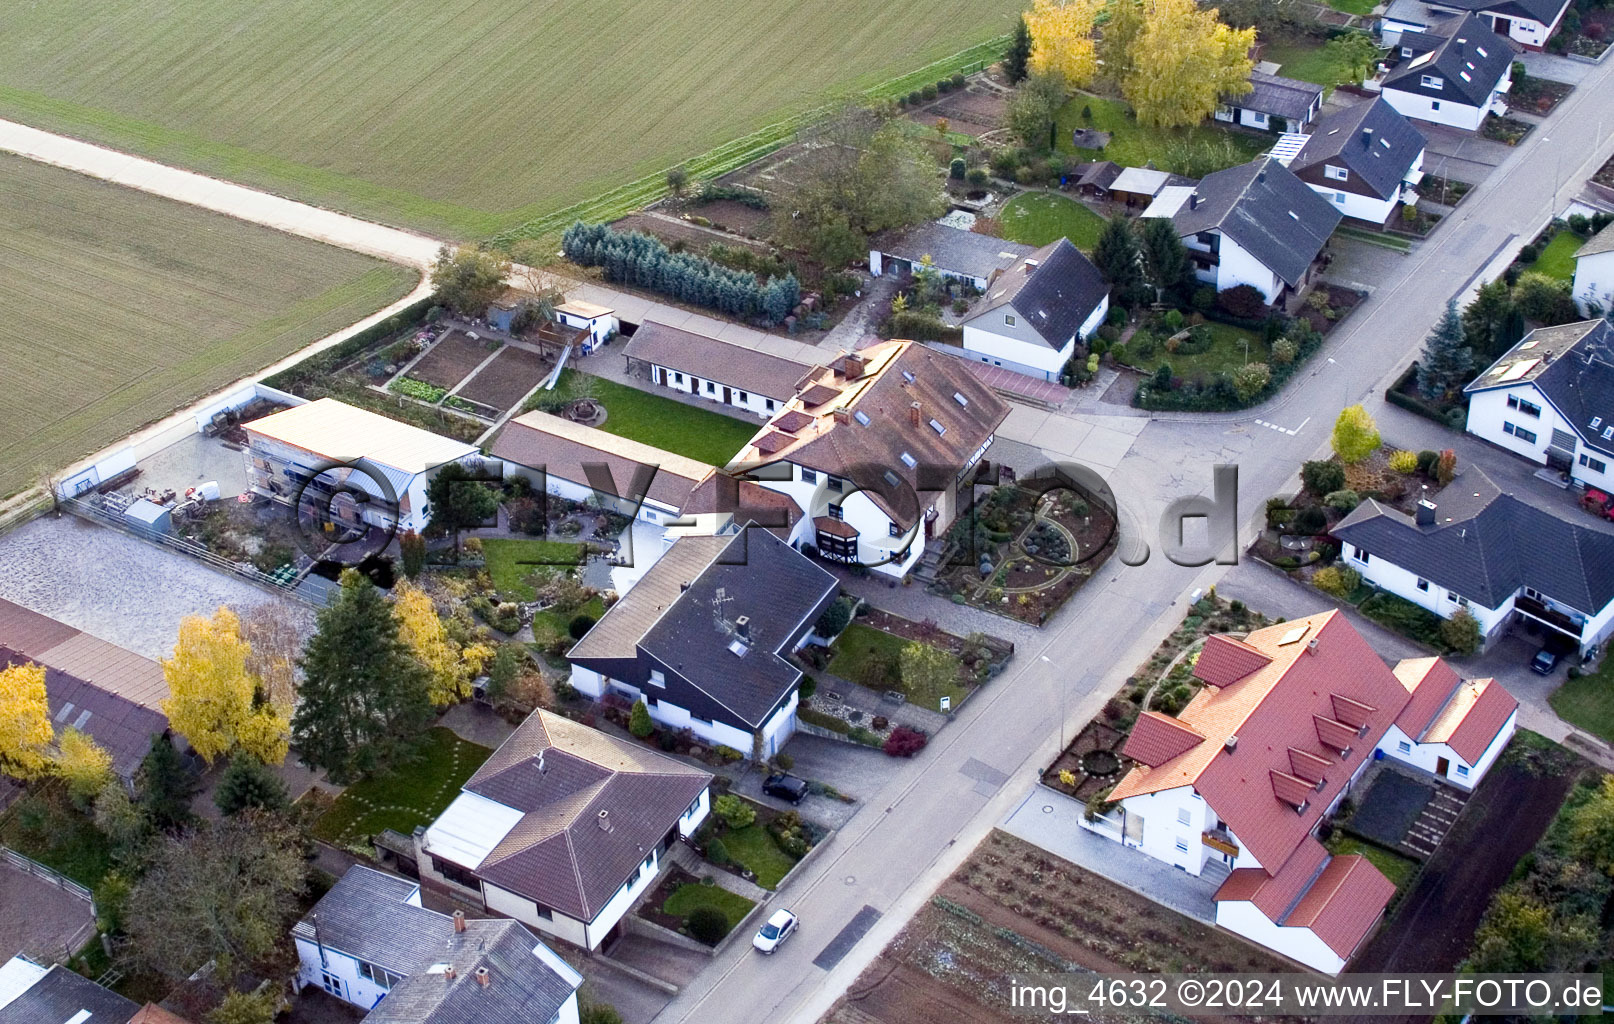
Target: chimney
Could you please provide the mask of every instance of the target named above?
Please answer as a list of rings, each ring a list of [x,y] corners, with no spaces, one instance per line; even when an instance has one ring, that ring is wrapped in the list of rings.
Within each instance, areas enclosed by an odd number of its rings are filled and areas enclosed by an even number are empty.
[[[1188,206],[1190,210],[1196,210],[1199,203],[1199,197],[1197,191],[1191,193],[1188,199]]]
[[[1238,738],[1236,734],[1228,736],[1224,742],[1224,749],[1226,753],[1231,754],[1235,752],[1238,742]]]
[[[691,585],[689,581],[685,581],[680,584],[680,593],[685,592],[689,589]]]
[[[1416,525],[1420,527],[1430,527],[1435,526],[1437,505],[1425,497],[1419,501],[1416,508],[1415,519]]]
[[[445,967],[443,974],[446,982],[452,982],[457,976],[457,971],[451,964]]]
[[[602,809],[598,812],[597,821],[599,828],[603,831],[610,832],[612,829],[607,810]]]
[[[844,358],[844,375],[849,380],[859,379],[864,374],[865,361],[863,357],[854,353],[848,353]]]
[[[1363,128],[1362,135],[1363,143],[1365,148],[1370,148],[1374,133],[1372,128]]]
[[[750,621],[747,615],[742,615],[737,617],[734,623],[737,635],[742,639],[749,641],[751,638]]]
[[[484,966],[478,966],[475,971],[474,974],[478,982],[483,988],[487,988],[491,982],[491,977],[488,968]]]
[[[1315,654],[1318,646],[1318,638],[1313,637],[1307,641],[1307,651],[1311,654]]]
[[[919,401],[913,401],[910,406],[910,423],[914,426],[918,426],[922,424],[921,405]]]
[[[452,925],[454,934],[463,934],[466,930],[465,912],[458,910],[454,910],[452,917]]]
[[[844,425],[851,423],[851,413],[845,406],[834,409],[833,414],[834,421],[838,424]]]

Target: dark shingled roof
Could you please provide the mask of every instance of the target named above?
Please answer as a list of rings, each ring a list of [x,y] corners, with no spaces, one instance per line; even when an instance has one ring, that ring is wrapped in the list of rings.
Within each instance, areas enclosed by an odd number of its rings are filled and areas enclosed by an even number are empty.
[[[1332,531],[1333,535],[1487,608],[1496,608],[1524,585],[1591,616],[1614,599],[1614,536],[1582,527],[1504,493],[1482,471],[1472,468],[1436,495],[1435,525],[1419,528],[1412,517],[1368,498]]]
[[[373,1024],[474,1024],[494,1020],[516,1024],[549,1024],[578,986],[571,975],[562,973],[538,951],[542,944],[523,925],[509,919],[465,921],[466,931],[456,934],[451,917],[407,902],[420,888],[416,882],[360,866],[352,867],[293,929],[294,936],[364,960],[403,977],[365,1019]],[[476,969],[487,968],[490,984],[484,988],[475,978]],[[453,966],[456,978],[446,979],[443,966]]]
[[[1186,201],[1173,218],[1178,233],[1184,237],[1213,229],[1220,230],[1291,286],[1298,284],[1343,216],[1340,212],[1276,160],[1266,157],[1210,174],[1196,188],[1197,205]]]
[[[1107,190],[1123,170],[1116,162],[1105,160],[1082,165],[1076,183],[1078,187],[1094,187]]]
[[[919,226],[878,236],[871,244],[872,249],[918,263],[928,254],[936,268],[983,279],[988,278],[996,271],[1007,269],[1032,252],[1034,247],[978,233],[931,222]]]
[[[1322,97],[1323,89],[1315,84],[1253,70],[1248,78],[1253,88],[1251,92],[1221,97],[1223,102],[1240,108],[1283,117],[1292,121],[1302,121]]]
[[[1549,26],[1553,24],[1568,5],[1571,0],[1438,0],[1440,6],[1473,12],[1493,12],[1504,16],[1528,18]]]
[[[1464,389],[1468,393],[1533,384],[1575,429],[1586,446],[1614,457],[1614,435],[1605,438],[1604,432],[1614,426],[1614,327],[1604,320],[1592,320],[1535,329],[1527,335]]]
[[[1611,223],[1595,234],[1575,252],[1575,258],[1602,254],[1614,250],[1614,223]]]
[[[795,386],[810,367],[804,364],[647,319],[641,324],[624,349],[624,356],[656,364],[782,402],[787,401],[795,394]]]
[[[1486,103],[1497,84],[1510,69],[1513,53],[1507,41],[1495,33],[1477,16],[1469,15],[1455,29],[1452,35],[1426,58],[1421,56],[1403,62],[1389,73],[1382,87],[1435,99],[1455,100],[1477,107]],[[1423,75],[1438,77],[1443,81],[1440,89],[1421,85]]]
[[[758,727],[798,683],[802,672],[785,659],[810,614],[839,588],[834,576],[769,532],[745,529],[698,575],[639,641],[644,652],[674,671],[746,722]],[[740,615],[748,618],[749,641],[743,641],[743,653],[736,653],[730,646],[740,640],[734,623]]]
[[[64,1024],[83,1011],[88,1011],[88,1016],[82,1019],[85,1024],[125,1024],[141,1008],[138,1004],[61,965],[56,965],[16,999],[0,1008],[0,1024]]]
[[[1021,315],[1047,347],[1061,351],[1108,294],[1109,288],[1101,273],[1068,239],[1062,238],[1039,249],[1021,265],[1000,275],[989,284],[985,296],[969,314],[968,322],[1008,305]]]
[[[1323,117],[1289,167],[1294,174],[1321,164],[1343,165],[1365,182],[1381,198],[1390,198],[1398,193],[1404,180],[1427,143],[1425,138],[1410,121],[1381,98],[1375,98]]]
[[[540,709],[526,719],[465,784],[464,789],[522,812],[524,816],[482,862],[476,872],[486,881],[583,921],[592,920],[711,781],[712,775],[627,740],[619,739]]]

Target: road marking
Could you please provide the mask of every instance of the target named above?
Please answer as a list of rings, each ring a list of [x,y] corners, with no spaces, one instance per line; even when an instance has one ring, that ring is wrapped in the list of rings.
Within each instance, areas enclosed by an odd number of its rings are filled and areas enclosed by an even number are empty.
[[[1260,419],[1254,419],[1255,424],[1265,427],[1284,434],[1288,436],[1295,436],[1308,424],[1311,417],[1308,416],[1301,424],[1291,429]]]

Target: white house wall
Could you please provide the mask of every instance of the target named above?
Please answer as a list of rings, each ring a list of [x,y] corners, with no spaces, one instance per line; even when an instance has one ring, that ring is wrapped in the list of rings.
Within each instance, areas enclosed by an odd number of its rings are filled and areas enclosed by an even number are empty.
[[[737,409],[765,419],[773,416],[779,408],[779,400],[744,390],[717,378],[701,377],[652,363],[652,380],[667,389],[700,397],[723,407]],[[726,403],[723,398],[723,390],[725,386],[729,388],[730,398]]]
[[[1602,313],[1607,313],[1614,305],[1614,251],[1579,257],[1576,262],[1572,294],[1582,315],[1592,316],[1591,307],[1594,303]]]
[[[1466,791],[1472,791],[1484,777],[1493,762],[1506,746],[1516,730],[1516,710],[1495,736],[1477,761],[1471,764],[1444,743],[1419,743],[1394,724],[1376,746],[1388,758],[1405,763],[1422,771],[1439,776],[1451,784]],[[1448,772],[1441,776],[1438,770],[1439,762],[1444,757],[1450,764]],[[1458,767],[1467,768],[1467,774],[1459,774]],[[1404,751],[1400,748],[1403,743],[1410,748]]]
[[[965,325],[963,329],[963,348],[972,360],[1003,367],[1022,374],[1052,381],[1057,379],[1074,350],[1075,336],[1068,340],[1063,348],[1057,351],[1039,342],[1031,342],[1009,337],[971,325]]]
[[[1346,217],[1378,224],[1385,224],[1399,203],[1399,191],[1391,199],[1382,199],[1308,182],[1308,187],[1328,201]]]
[[[1143,819],[1141,845],[1127,838],[1124,843],[1162,862],[1177,866],[1196,876],[1202,872],[1207,849],[1201,842],[1202,833],[1207,830],[1207,805],[1188,785],[1168,790],[1127,798],[1120,803],[1128,820],[1140,815]]]
[[[555,315],[559,322],[568,326],[587,329],[590,335],[589,342],[585,344],[588,351],[620,331],[620,323],[616,315],[608,314],[593,318],[588,318],[568,313],[557,311]]]
[[[663,698],[663,691],[655,685],[639,686],[573,666],[573,679],[577,680],[580,673],[586,673],[595,678],[583,680],[585,687],[572,683],[582,692],[591,692],[585,686],[598,686],[602,692],[614,692],[634,702],[646,697],[648,712],[652,720],[674,731],[687,729],[710,745],[724,745],[749,756],[753,746],[752,734],[723,722],[703,720],[695,716],[687,709]]]
[[[1310,929],[1294,927],[1279,927],[1250,901],[1221,901],[1216,904],[1216,924],[1325,974],[1337,976],[1343,969],[1347,960],[1341,957]]]
[[[1486,390],[1471,394],[1466,428],[1469,432],[1506,450],[1539,464],[1545,464],[1554,430],[1562,430],[1576,437],[1571,478],[1579,483],[1609,492],[1614,490],[1614,457],[1585,447],[1577,425],[1567,421],[1533,384],[1525,383],[1511,388]],[[1510,395],[1540,407],[1540,416],[1530,416],[1506,404]],[[1507,422],[1537,435],[1533,443],[1505,431],[1504,426]],[[1603,464],[1602,471],[1580,461],[1582,455]]]
[[[506,460],[503,464],[503,479],[509,480],[515,477],[525,478],[535,489],[541,486],[550,494],[580,503],[596,499],[602,507],[658,525],[679,517],[680,509],[646,496],[638,506],[628,498],[602,495],[587,484],[564,479],[554,474]],[[615,486],[622,491],[629,488],[632,482],[630,478],[613,478]]]
[[[340,997],[347,1002],[367,1010],[373,1008],[389,990],[359,975],[359,960],[328,946],[324,946],[325,962],[322,967],[319,946],[309,940],[297,937],[296,942],[300,964],[297,981],[299,986],[323,987],[322,972],[341,980],[343,991]]]
[[[653,850],[644,863],[637,880],[630,885],[623,885],[600,910],[586,928],[587,940],[586,948],[593,949],[599,945],[615,925],[631,908],[641,895],[655,884],[660,870],[658,855]]]
[[[1454,95],[1450,98],[1438,99],[1394,88],[1384,88],[1381,92],[1383,99],[1404,116],[1472,131],[1478,129],[1491,105],[1511,87],[1511,69],[1500,80],[1496,88],[1481,107],[1472,106]]]
[[[687,839],[697,831],[708,816],[710,811],[710,788],[703,790],[681,816],[677,826],[680,835]]]
[[[1380,554],[1368,552],[1369,558],[1364,562],[1356,545],[1348,543],[1344,545],[1347,564],[1360,572],[1364,580],[1424,608],[1443,618],[1449,618],[1460,608],[1466,609],[1478,622],[1482,635],[1488,639],[1506,620],[1512,609],[1512,595],[1498,609],[1488,609],[1472,601],[1462,605],[1448,595],[1448,589],[1429,579],[1427,589],[1420,590],[1417,585],[1420,578],[1414,573],[1390,562]]]
[[[605,693],[606,679],[600,673],[592,669],[573,664],[571,668],[570,683],[578,691],[586,694],[595,699],[600,698]]]
[[[1259,291],[1270,305],[1280,297],[1284,284],[1273,272],[1224,233],[1216,231],[1220,237],[1218,265],[1206,268],[1196,267],[1196,277],[1214,285],[1219,292],[1247,284]],[[1190,247],[1202,252],[1206,250],[1190,236],[1185,241]]]
[[[554,910],[549,919],[539,917],[534,901],[484,881],[482,888],[484,905],[490,910],[514,919],[533,928],[546,935],[563,940],[579,947],[588,948],[588,928],[583,922]]]

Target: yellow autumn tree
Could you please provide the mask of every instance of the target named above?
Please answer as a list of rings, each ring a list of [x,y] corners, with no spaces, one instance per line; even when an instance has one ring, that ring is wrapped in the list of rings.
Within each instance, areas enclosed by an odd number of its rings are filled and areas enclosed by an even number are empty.
[[[399,625],[399,636],[415,657],[428,671],[430,678],[428,695],[432,704],[439,707],[451,704],[468,695],[471,672],[461,657],[461,650],[447,635],[442,620],[429,596],[422,589],[404,580],[394,587],[394,615]]]
[[[1023,16],[1031,34],[1032,48],[1029,64],[1031,70],[1045,74],[1059,74],[1070,87],[1082,87],[1091,83],[1097,72],[1097,56],[1093,31],[1096,17],[1102,7],[1101,0],[1033,0],[1032,9]]]
[[[48,774],[51,764],[51,747],[54,735],[50,720],[44,667],[32,664],[19,664],[0,669],[0,771],[20,779],[33,779]]]
[[[1247,54],[1255,39],[1255,29],[1234,30],[1220,21],[1216,8],[1203,9],[1193,0],[1143,0],[1142,25],[1130,47],[1130,62],[1120,79],[1123,95],[1132,104],[1139,124],[1161,127],[1195,126],[1214,111],[1222,96],[1250,92],[1249,75],[1254,65]]]
[[[182,620],[173,658],[162,662],[171,695],[162,706],[174,729],[188,740],[194,750],[210,762],[238,746],[269,764],[283,760],[289,735],[289,710],[262,699],[260,682],[247,668],[251,647],[241,636],[239,619],[227,608],[220,608],[211,619],[191,615]]]
[[[87,800],[95,796],[113,777],[111,755],[88,735],[74,728],[67,728],[60,737],[53,769],[76,799]]]

